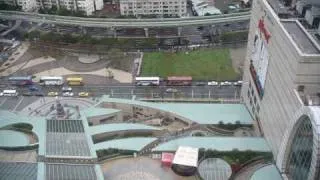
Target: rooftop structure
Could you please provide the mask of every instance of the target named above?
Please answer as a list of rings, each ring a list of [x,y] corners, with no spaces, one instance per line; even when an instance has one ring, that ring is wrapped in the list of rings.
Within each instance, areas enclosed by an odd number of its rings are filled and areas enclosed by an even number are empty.
[[[271,165],[267,165],[263,167],[262,167],[255,172],[254,173],[251,177],[250,180],[270,180],[268,179],[277,180],[282,180],[282,178],[276,166],[269,164]]]
[[[232,171],[231,167],[230,166],[227,162],[222,159],[218,158],[209,158],[200,162],[198,169],[200,175],[203,179],[210,180],[227,180],[231,177]]]
[[[198,165],[198,148],[194,148],[190,147],[180,146],[175,153],[174,159],[173,160],[173,164],[187,166],[193,167],[197,167]]]
[[[184,137],[186,138],[181,138],[177,139],[161,144],[153,149],[153,151],[167,151],[172,152],[176,151],[179,147],[180,146],[187,146],[191,147],[198,148],[210,149],[220,151],[231,151],[236,149],[239,151],[245,151],[249,150],[254,151],[269,152],[270,150],[266,142],[263,138],[241,137]]]

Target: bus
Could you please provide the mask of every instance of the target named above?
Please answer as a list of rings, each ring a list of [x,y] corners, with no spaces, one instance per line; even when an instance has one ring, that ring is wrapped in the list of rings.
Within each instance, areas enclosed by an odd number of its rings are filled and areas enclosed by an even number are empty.
[[[31,74],[30,76],[15,76],[9,77],[9,79],[8,80],[11,85],[19,85],[17,86],[32,85],[33,83]]]
[[[62,76],[41,76],[40,79],[39,83],[42,85],[48,85],[48,86],[52,85],[59,86],[64,84],[64,80]]]
[[[83,85],[83,78],[81,77],[68,77],[66,80],[68,85]]]
[[[181,86],[188,86],[192,85],[192,77],[190,76],[169,76],[171,77],[167,77],[167,85],[170,86],[176,86],[174,85]]]
[[[15,90],[11,90],[13,89],[9,90],[3,90],[3,96],[18,96],[18,92]]]
[[[148,86],[152,85],[157,86],[160,84],[160,77],[136,77],[135,80],[135,84],[138,86]]]

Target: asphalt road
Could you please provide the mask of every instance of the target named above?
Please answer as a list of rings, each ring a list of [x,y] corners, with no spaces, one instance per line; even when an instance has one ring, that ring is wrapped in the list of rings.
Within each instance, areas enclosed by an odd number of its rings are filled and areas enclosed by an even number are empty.
[[[134,95],[138,98],[201,98],[217,98],[232,99],[239,98],[240,91],[241,87],[239,86],[176,86],[156,86],[152,87],[142,86],[133,86],[128,84],[126,85],[115,85],[111,86],[107,85],[94,85],[76,86],[72,86],[73,93],[77,96],[79,92],[90,92],[91,96],[95,96],[110,95],[111,97],[122,98],[127,98],[131,99]],[[57,92],[62,95],[61,87],[55,86],[38,86],[38,89],[40,89],[40,92],[46,95],[50,92]],[[16,87],[17,91],[21,94],[31,91],[26,87]],[[166,91],[171,88],[172,89],[177,89],[175,93]],[[2,87],[1,90],[8,89],[8,87]]]

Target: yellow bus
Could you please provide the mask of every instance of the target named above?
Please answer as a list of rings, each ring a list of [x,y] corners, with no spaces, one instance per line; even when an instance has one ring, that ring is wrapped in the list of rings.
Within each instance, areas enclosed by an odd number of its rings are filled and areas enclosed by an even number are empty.
[[[83,85],[83,78],[81,77],[68,77],[66,80],[68,85],[72,85],[70,86],[75,85]]]

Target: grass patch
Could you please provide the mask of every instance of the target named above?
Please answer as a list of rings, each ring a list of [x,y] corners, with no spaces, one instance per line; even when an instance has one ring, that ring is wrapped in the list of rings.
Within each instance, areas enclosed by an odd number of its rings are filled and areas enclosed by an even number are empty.
[[[141,76],[159,76],[164,78],[170,76],[192,76],[196,80],[235,80],[239,78],[239,74],[232,68],[232,63],[228,49],[217,49],[213,50],[203,50],[191,51],[187,54],[184,52],[173,53],[161,52],[145,53],[143,59],[142,69]]]

